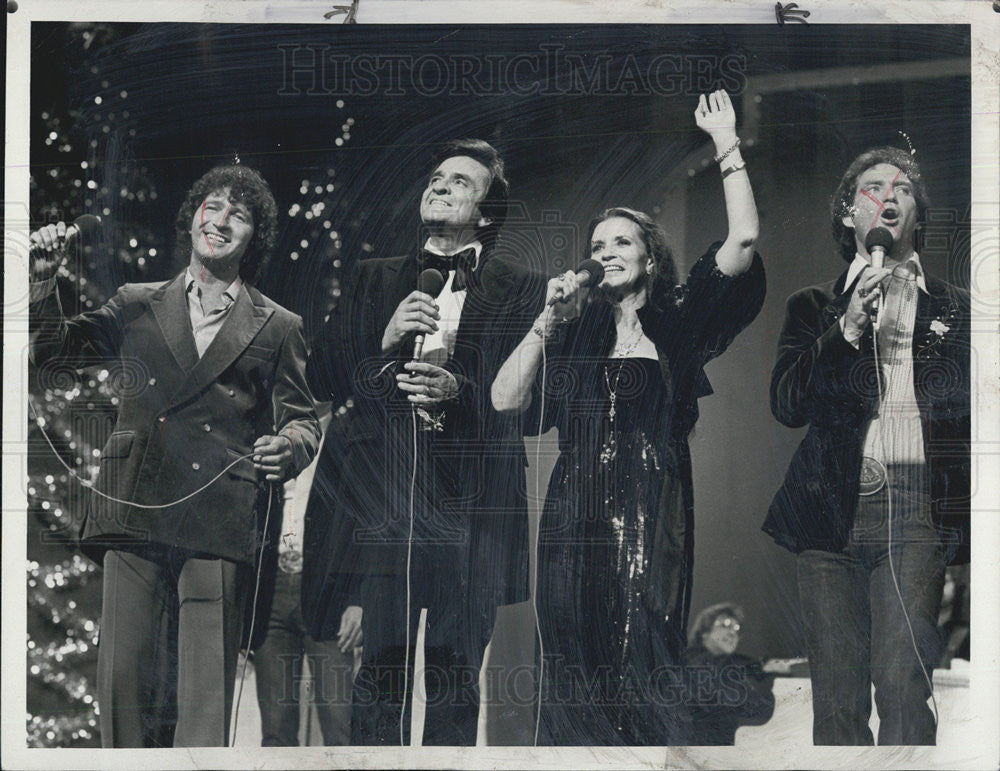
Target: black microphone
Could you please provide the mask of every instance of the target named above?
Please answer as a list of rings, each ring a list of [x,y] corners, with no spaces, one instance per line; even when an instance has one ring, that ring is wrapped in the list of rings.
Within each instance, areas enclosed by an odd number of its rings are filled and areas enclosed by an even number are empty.
[[[598,261],[594,259],[586,259],[577,268],[574,273],[578,284],[578,288],[590,288],[599,284],[603,279],[605,274],[605,270],[602,264]],[[563,297],[555,297],[550,301],[549,305],[553,305],[557,302],[562,301]]]
[[[80,238],[87,241],[100,233],[102,221],[100,217],[92,214],[84,214],[77,218],[66,230],[64,241],[64,248],[68,248],[70,244]],[[29,248],[29,258],[40,258],[48,254],[40,244],[32,243]]]
[[[441,272],[432,268],[428,268],[421,272],[418,278],[417,287],[419,291],[436,298],[444,288],[446,280]],[[421,332],[416,335],[414,343],[414,348],[413,361],[420,360],[425,339],[425,334]]]
[[[879,270],[883,268],[886,251],[891,248],[895,240],[893,234],[889,229],[879,226],[870,230],[865,239],[865,247],[871,258],[872,269]],[[879,325],[879,309],[881,294],[881,286],[875,286],[875,295],[871,307],[871,319],[874,327],[877,331]]]

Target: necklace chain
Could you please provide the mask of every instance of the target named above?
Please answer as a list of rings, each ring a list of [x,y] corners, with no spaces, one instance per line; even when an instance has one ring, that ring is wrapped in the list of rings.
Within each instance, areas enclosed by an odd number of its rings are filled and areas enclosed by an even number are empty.
[[[643,337],[643,331],[641,325],[637,325],[638,327],[636,335],[625,348],[616,347],[611,358],[618,358],[622,360],[617,370],[614,386],[612,387],[609,374],[609,368],[606,364],[604,371],[604,377],[609,393],[609,406],[608,417],[610,422],[609,429],[609,437],[601,451],[599,458],[602,463],[607,464],[613,460],[616,454],[617,445],[615,431],[617,393],[622,370],[625,365],[625,361],[635,351]]]

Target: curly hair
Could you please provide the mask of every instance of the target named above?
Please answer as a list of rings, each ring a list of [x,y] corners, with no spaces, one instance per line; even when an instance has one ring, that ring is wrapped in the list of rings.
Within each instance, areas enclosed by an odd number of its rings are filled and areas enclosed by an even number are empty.
[[[673,253],[668,243],[666,231],[646,213],[625,207],[613,207],[605,210],[591,220],[583,244],[582,260],[590,258],[590,245],[595,228],[602,222],[615,217],[622,217],[630,220],[638,226],[648,255],[652,259],[655,269],[652,274],[652,282],[650,293],[650,298],[664,298],[677,285],[677,271]]]
[[[688,641],[689,647],[702,646],[702,637],[710,631],[718,618],[723,617],[732,617],[742,625],[745,615],[741,606],[730,602],[723,602],[705,608],[699,613],[691,624],[688,635]]]
[[[871,167],[884,163],[897,167],[906,174],[912,184],[918,212],[917,221],[917,228],[923,225],[930,202],[919,166],[908,152],[892,146],[881,146],[867,150],[854,160],[843,176],[831,202],[831,218],[832,232],[841,256],[845,261],[850,262],[854,259],[857,249],[854,230],[843,223],[842,218],[850,213],[855,197],[858,178]]]
[[[179,259],[187,260],[191,252],[191,223],[196,211],[210,194],[227,190],[231,201],[244,203],[249,209],[253,220],[254,230],[251,240],[240,261],[239,275],[245,282],[254,283],[260,276],[274,247],[277,237],[277,206],[269,185],[256,170],[242,165],[224,165],[213,168],[196,181],[187,194],[175,220],[176,242],[176,252]]]
[[[486,218],[490,220],[490,224],[482,229],[480,239],[485,243],[489,240],[495,241],[498,232],[504,223],[508,214],[510,186],[505,174],[505,165],[497,150],[485,140],[469,138],[451,140],[440,147],[433,157],[435,167],[448,158],[460,156],[467,156],[480,163],[488,169],[491,180],[489,188],[479,206],[480,213]]]

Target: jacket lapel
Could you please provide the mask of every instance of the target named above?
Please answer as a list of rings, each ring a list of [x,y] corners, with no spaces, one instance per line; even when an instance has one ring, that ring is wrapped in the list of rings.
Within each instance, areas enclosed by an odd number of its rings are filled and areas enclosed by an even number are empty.
[[[834,282],[832,290],[832,299],[822,311],[825,329],[844,315],[849,304],[855,286],[861,275],[857,276],[850,286],[846,286],[847,270]]]
[[[222,326],[204,354],[192,368],[171,401],[177,403],[198,392],[215,380],[244,350],[258,333],[273,313],[273,310],[256,301],[260,299],[259,293],[251,287],[244,286],[229,312]]]
[[[185,274],[181,273],[173,280],[154,292],[150,297],[149,304],[166,343],[178,366],[186,373],[198,362],[198,355],[193,336],[185,295]]]

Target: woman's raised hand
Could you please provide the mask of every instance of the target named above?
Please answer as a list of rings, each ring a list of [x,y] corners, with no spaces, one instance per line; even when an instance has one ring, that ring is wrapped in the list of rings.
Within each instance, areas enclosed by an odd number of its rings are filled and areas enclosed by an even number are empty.
[[[736,114],[727,91],[719,90],[711,93],[701,95],[695,113],[696,124],[712,138],[720,152],[724,152],[736,139]]]

